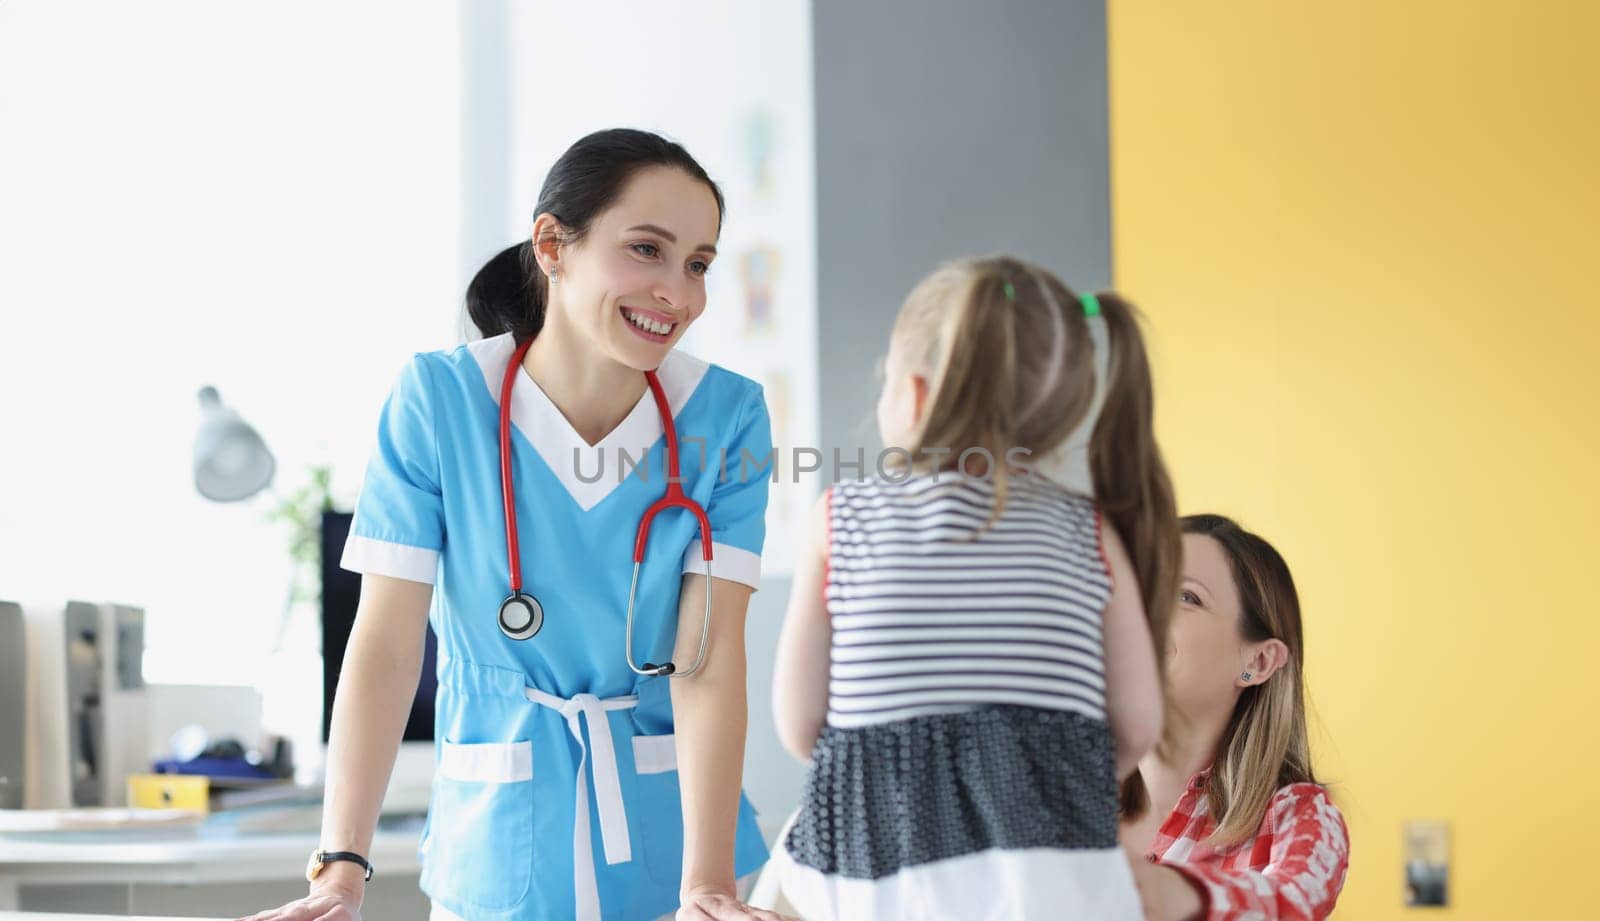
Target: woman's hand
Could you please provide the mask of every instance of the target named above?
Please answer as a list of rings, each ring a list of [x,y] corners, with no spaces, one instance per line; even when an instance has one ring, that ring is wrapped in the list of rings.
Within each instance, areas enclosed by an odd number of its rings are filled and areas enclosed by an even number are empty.
[[[346,874],[356,865],[346,863],[329,866],[313,885],[308,896],[275,909],[253,914],[239,921],[361,921],[362,885],[361,876],[357,875],[350,880],[336,879],[341,874]]]
[[[1143,907],[1146,921],[1198,921],[1204,907],[1199,894],[1187,878],[1172,868],[1136,857],[1132,862],[1132,871]]]
[[[681,906],[676,915],[676,921],[799,921],[801,920],[766,910],[754,908],[747,905],[729,893],[708,887],[701,887],[685,893],[681,901]]]

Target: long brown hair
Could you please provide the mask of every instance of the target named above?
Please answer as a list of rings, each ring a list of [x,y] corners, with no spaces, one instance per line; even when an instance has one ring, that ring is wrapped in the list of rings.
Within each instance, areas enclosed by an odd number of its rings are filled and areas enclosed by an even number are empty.
[[[1218,745],[1206,791],[1208,812],[1217,824],[1210,843],[1221,846],[1241,843],[1256,834],[1274,795],[1284,786],[1297,783],[1317,783],[1309,750],[1304,689],[1304,650],[1300,603],[1292,575],[1283,557],[1270,543],[1226,517],[1209,513],[1183,517],[1182,532],[1214,538],[1227,556],[1241,604],[1240,635],[1251,643],[1276,638],[1288,648],[1287,662],[1263,683],[1244,689]]]
[[[1086,416],[1095,399],[1094,347],[1082,299],[1048,270],[1009,256],[956,261],[935,271],[910,293],[895,323],[892,338],[914,368],[926,373],[931,384],[926,411],[907,451],[919,458],[930,448],[984,448],[998,461],[991,472],[995,485],[994,521],[1004,509],[1008,471],[1004,459],[1011,448],[1023,448],[1040,457],[1065,442]],[[1181,574],[1181,541],[1172,486],[1153,432],[1153,385],[1136,308],[1115,293],[1102,293],[1095,297],[1109,337],[1104,401],[1090,441],[1089,458],[1096,504],[1127,545],[1159,659],[1164,659],[1168,626]]]
[[[1163,699],[1170,701],[1166,693],[1165,664],[1169,627],[1181,577],[1182,547],[1173,488],[1154,433],[1154,402],[1152,376],[1135,306],[1116,294],[1107,292],[1096,297],[1107,325],[1110,351],[1105,398],[1089,446],[1089,462],[1097,505],[1124,541],[1136,574],[1162,677]],[[1164,721],[1169,735],[1176,722],[1170,717]]]

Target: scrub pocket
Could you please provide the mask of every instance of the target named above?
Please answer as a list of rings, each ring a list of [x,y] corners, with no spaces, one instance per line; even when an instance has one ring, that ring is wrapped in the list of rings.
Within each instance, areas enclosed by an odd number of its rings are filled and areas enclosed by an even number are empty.
[[[656,883],[677,888],[681,881],[683,836],[681,804],[674,734],[633,736],[632,741],[634,778],[632,794],[627,804],[631,836],[636,848],[642,847],[648,871]]]
[[[441,741],[429,827],[425,872],[427,889],[449,901],[493,912],[520,906],[529,891],[534,860],[533,824],[532,742],[465,744]]]

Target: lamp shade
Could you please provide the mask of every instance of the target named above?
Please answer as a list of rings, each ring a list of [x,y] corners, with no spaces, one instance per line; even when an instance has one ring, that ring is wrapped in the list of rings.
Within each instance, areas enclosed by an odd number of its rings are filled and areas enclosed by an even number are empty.
[[[196,490],[205,498],[221,502],[241,501],[254,495],[269,485],[275,472],[275,459],[259,434],[223,403],[215,387],[206,386],[200,390],[201,420],[194,444],[193,465]]]

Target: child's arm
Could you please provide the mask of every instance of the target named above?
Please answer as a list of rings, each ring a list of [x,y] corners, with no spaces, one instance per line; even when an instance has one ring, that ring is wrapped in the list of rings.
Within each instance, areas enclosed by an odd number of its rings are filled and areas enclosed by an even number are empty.
[[[773,712],[778,735],[785,748],[798,759],[807,762],[827,716],[831,626],[824,599],[829,532],[830,490],[823,493],[808,515],[797,561],[791,597],[779,639],[773,678]]]
[[[1107,693],[1107,711],[1115,745],[1116,772],[1119,783],[1135,770],[1139,761],[1160,739],[1163,722],[1162,689],[1154,646],[1141,597],[1137,576],[1122,540],[1108,521],[1100,520],[1101,545],[1113,582],[1113,591],[1104,615],[1103,630]],[[1169,599],[1158,599],[1158,603],[1174,603]]]

